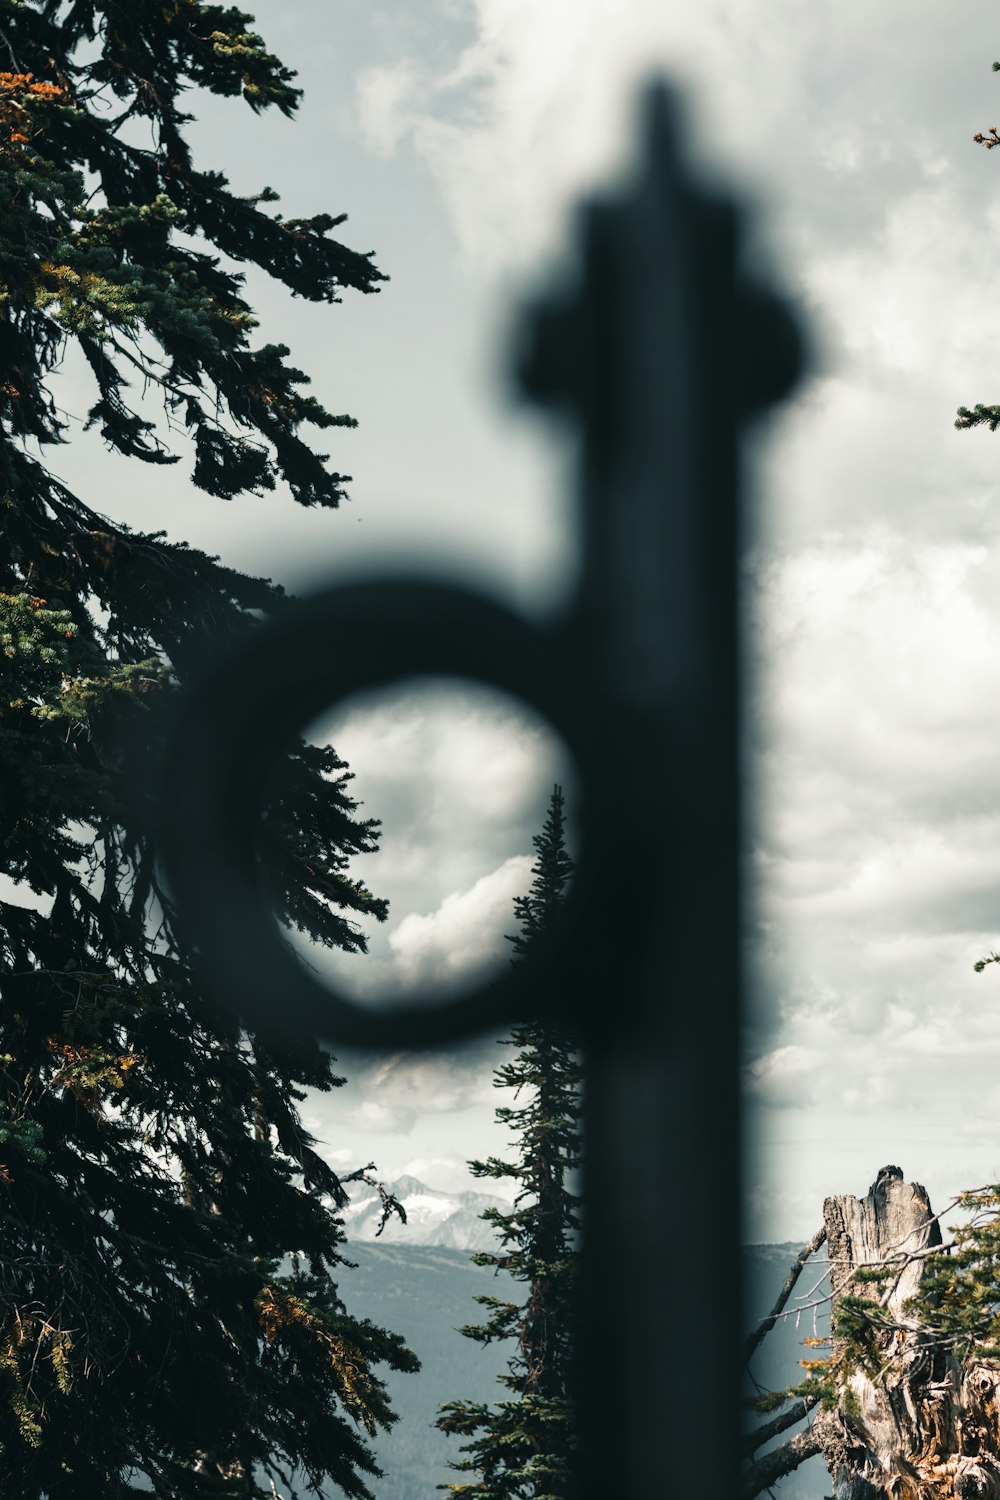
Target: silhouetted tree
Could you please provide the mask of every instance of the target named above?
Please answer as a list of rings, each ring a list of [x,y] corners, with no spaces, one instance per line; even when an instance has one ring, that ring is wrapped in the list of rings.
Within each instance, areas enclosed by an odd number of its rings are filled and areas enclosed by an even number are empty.
[[[51,377],[70,344],[82,353],[96,396],[87,419],[130,464],[178,462],[169,446],[180,429],[193,440],[193,483],[223,499],[285,481],[299,504],[336,506],[343,483],[299,437],[301,424],[347,425],[306,394],[281,345],[250,346],[254,321],[233,262],[254,263],[301,297],[335,302],[342,287],[371,292],[381,276],[369,259],[330,238],[330,216],[285,221],[266,207],[276,196],[235,197],[221,172],[196,169],[184,137],[183,91],[195,87],[292,114],[299,93],[240,11],[194,0],[0,0],[0,267],[0,895],[0,1467],[4,1500],[75,1500],[153,1492],[159,1497],[268,1496],[287,1468],[361,1497],[377,1468],[364,1435],[394,1420],[374,1366],[416,1367],[399,1337],[350,1316],[342,1298],[344,1188],[299,1122],[302,1085],[327,1090],[340,1083],[328,1054],[310,1040],[266,1040],[206,1003],[179,948],[149,833],[163,713],[211,637],[247,630],[281,603],[281,589],[231,570],[196,550],[110,522],[54,473],[46,458],[67,436]],[[332,749],[299,744],[267,814],[274,857],[269,876],[279,918],[333,948],[364,949],[357,916],[384,917],[385,906],[348,873],[350,857],[376,848],[377,824],[357,817],[346,768]],[[131,399],[135,390],[161,397],[165,422]]]
[[[515,1134],[518,1152],[513,1162],[492,1157],[468,1164],[474,1176],[510,1180],[517,1188],[512,1210],[489,1209],[481,1216],[497,1230],[499,1250],[474,1254],[474,1262],[504,1270],[526,1285],[526,1301],[516,1304],[483,1294],[475,1299],[489,1311],[485,1324],[463,1327],[462,1334],[483,1343],[509,1339],[516,1345],[506,1375],[499,1377],[510,1398],[491,1404],[455,1400],[441,1407],[440,1429],[469,1438],[453,1468],[474,1477],[446,1487],[470,1500],[560,1500],[572,1493],[577,1439],[572,1383],[578,1316],[577,1299],[579,1199],[569,1186],[581,1162],[581,1069],[574,1040],[563,1026],[547,1021],[517,1025],[505,1044],[517,1049],[515,1058],[495,1070],[495,1087],[515,1090],[519,1103],[498,1108],[495,1117]],[[513,902],[521,930],[510,938],[519,962],[530,958],[533,946],[549,931],[564,902],[573,867],[565,847],[563,793],[555,787],[542,832],[533,839],[536,854],[530,891]]]

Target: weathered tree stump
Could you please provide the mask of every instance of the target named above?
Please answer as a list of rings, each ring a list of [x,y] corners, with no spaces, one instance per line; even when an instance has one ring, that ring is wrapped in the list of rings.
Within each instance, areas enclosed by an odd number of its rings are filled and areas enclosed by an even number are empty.
[[[905,1305],[918,1289],[930,1250],[943,1242],[924,1187],[904,1181],[899,1167],[884,1167],[864,1199],[846,1195],[826,1199],[824,1209],[834,1314],[845,1296],[868,1297],[890,1312],[894,1326],[878,1333],[876,1344],[882,1367],[876,1377],[857,1369],[840,1386],[837,1409],[818,1413],[811,1429],[830,1470],[835,1500],[1000,1500],[1000,1372],[969,1359],[963,1364],[937,1342],[932,1329],[916,1321]],[[891,1267],[894,1273],[881,1284],[857,1280],[858,1268]]]
[[[823,1225],[792,1266],[773,1309],[746,1341],[747,1361],[784,1311],[799,1274],[823,1241],[828,1245],[835,1340],[828,1375],[813,1392],[787,1399],[782,1410],[747,1435],[746,1500],[764,1493],[813,1455],[822,1453],[832,1478],[833,1500],[1000,1500],[1000,1368],[977,1357],[975,1347],[962,1359],[934,1321],[934,1305],[921,1322],[909,1302],[920,1288],[929,1261],[945,1254],[940,1229],[923,1186],[904,1182],[899,1167],[886,1166],[862,1200],[846,1194],[825,1200]],[[764,1453],[760,1450],[807,1415],[809,1426]],[[878,1317],[869,1321],[847,1298],[870,1300]],[[858,1273],[879,1269],[885,1273],[876,1281]],[[869,1369],[856,1356],[863,1349]],[[938,1299],[938,1281],[930,1289]]]

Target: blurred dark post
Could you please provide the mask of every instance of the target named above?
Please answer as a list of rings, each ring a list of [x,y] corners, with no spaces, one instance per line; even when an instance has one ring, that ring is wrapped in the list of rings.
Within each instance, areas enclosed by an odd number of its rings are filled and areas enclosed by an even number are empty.
[[[584,578],[575,622],[576,656],[590,668],[576,689],[587,696],[606,766],[600,830],[586,828],[599,851],[603,938],[574,971],[583,991],[568,1006],[586,1025],[585,1304],[580,1394],[586,1499],[732,1500],[739,1493],[740,1173],[738,1073],[740,906],[738,555],[740,546],[737,443],[740,420],[789,389],[798,371],[799,347],[793,323],[778,302],[739,281],[736,215],[729,203],[706,196],[685,177],[668,95],[657,89],[648,100],[647,154],[638,178],[620,197],[588,206],[583,215],[579,282],[573,294],[541,307],[530,330],[522,382],[532,397],[573,411],[583,428]]]
[[[743,417],[787,391],[798,373],[798,338],[781,306],[739,281],[736,213],[686,181],[666,92],[649,98],[648,154],[639,178],[621,198],[590,206],[583,216],[579,286],[573,296],[550,303],[536,317],[522,378],[530,396],[572,409],[582,425],[585,570],[576,628],[582,658],[592,663],[592,706],[605,747],[610,814],[598,836],[608,908],[601,960],[576,969],[590,993],[576,998],[586,1022],[585,1330],[580,1387],[585,1495],[730,1500],[739,1493],[739,1337],[741,1330],[739,1103],[739,852],[738,427]]]
[[[633,181],[581,211],[579,273],[573,288],[536,309],[527,326],[521,380],[531,398],[568,411],[582,427],[583,578],[569,616],[541,629],[470,590],[405,578],[380,579],[299,601],[215,665],[187,701],[167,769],[161,842],[169,876],[204,987],[260,1029],[312,1031],[335,1044],[429,1048],[528,1016],[561,1015],[583,1034],[587,1088],[583,1332],[579,1380],[583,1500],[732,1500],[739,1492],[740,1255],[739,1036],[740,900],[738,557],[740,545],[737,451],[740,423],[790,390],[800,369],[800,340],[785,306],[740,275],[737,215],[730,201],[708,195],[685,174],[669,93],[660,87],[647,95],[643,157]],[[298,966],[261,902],[253,835],[269,773],[293,733],[350,693],[427,672],[471,678],[520,696],[551,721],[578,761],[582,847],[562,933],[514,973],[452,1002],[363,1009]]]

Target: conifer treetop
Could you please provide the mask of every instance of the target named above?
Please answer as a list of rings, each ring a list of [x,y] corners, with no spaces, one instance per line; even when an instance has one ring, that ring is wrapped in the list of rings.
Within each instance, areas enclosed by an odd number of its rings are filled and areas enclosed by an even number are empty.
[[[575,868],[565,846],[565,797],[558,783],[553,789],[541,833],[532,837],[536,858],[532,868],[532,883],[528,894],[514,898],[514,911],[520,925],[518,933],[506,935],[518,957],[527,956],[533,942],[547,930],[564,903],[568,884]]]

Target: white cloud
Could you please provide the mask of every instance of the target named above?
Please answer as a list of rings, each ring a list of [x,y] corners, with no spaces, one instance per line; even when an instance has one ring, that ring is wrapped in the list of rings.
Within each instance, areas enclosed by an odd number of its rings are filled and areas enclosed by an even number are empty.
[[[814,1051],[792,1044],[780,1047],[761,1057],[753,1060],[745,1070],[745,1092],[749,1098],[760,1098],[769,1103],[798,1103],[801,1098],[803,1083],[811,1078],[821,1060]]]
[[[364,795],[370,803],[369,787],[377,784],[383,793],[404,784],[413,793],[405,813],[411,820],[433,818],[461,831],[473,817],[496,825],[523,818],[526,803],[561,770],[559,745],[542,721],[521,703],[474,684],[427,678],[423,684],[406,684],[346,705],[336,720],[317,725],[317,732],[335,742],[360,768]]]
[[[416,1113],[448,1114],[490,1097],[490,1082],[481,1072],[471,1072],[465,1065],[461,1053],[452,1052],[447,1054],[392,1054],[372,1064],[367,1074],[367,1086],[376,1100],[381,1096],[389,1096],[403,1109]]]
[[[530,884],[531,859],[527,856],[514,856],[490,874],[481,878],[467,891],[450,893],[433,912],[425,914],[411,913],[405,916],[388,939],[397,972],[405,987],[453,987],[470,979],[472,975],[504,957],[506,945],[503,934],[514,926],[512,907],[513,898],[524,893]]]
[[[387,156],[393,152],[404,133],[411,128],[418,118],[415,108],[421,81],[419,71],[412,59],[404,58],[391,65],[365,68],[359,71],[356,88],[358,111],[358,127],[366,144],[378,155]]]
[[[622,98],[629,84],[649,71],[652,42],[658,50],[666,33],[658,4],[645,0],[552,0],[543,7],[520,0],[475,0],[475,39],[433,77],[424,80],[422,109],[409,108],[404,126],[393,106],[375,111],[382,140],[406,128],[437,182],[467,266],[493,274],[512,265],[523,267],[548,247],[566,206],[580,186],[601,176],[623,153],[633,124]],[[362,108],[372,112],[372,99],[395,101],[400,64],[390,63],[367,72],[361,84]]]
[[[563,746],[546,724],[517,701],[473,684],[427,679],[346,704],[339,714],[312,727],[313,738],[332,742],[358,773],[350,791],[363,802],[363,812],[377,814],[382,824],[379,855],[357,861],[357,873],[391,904],[388,923],[370,930],[371,950],[368,957],[316,954],[291,934],[296,950],[358,991],[371,994],[421,982],[452,982],[487,957],[505,950],[501,935],[513,925],[512,897],[528,890],[531,841],[542,825],[553,784],[563,784],[571,815],[573,806],[572,769]],[[453,944],[450,959],[443,957],[448,943]]]
[[[477,1044],[430,1053],[352,1054],[343,1061],[348,1084],[326,1095],[310,1094],[310,1128],[319,1140],[321,1153],[338,1168],[355,1167],[372,1158],[386,1179],[410,1172],[420,1177],[425,1172],[418,1162],[435,1164],[433,1178],[428,1164],[425,1177],[431,1186],[443,1185],[445,1171],[468,1158],[506,1152],[508,1133],[494,1123],[495,1107],[510,1102],[512,1090],[493,1088],[493,1069],[504,1060],[492,1037]],[[338,1143],[345,1139],[351,1144],[345,1148]]]
[[[757,576],[756,631],[760,652],[753,733],[759,752],[761,879],[765,888],[801,903],[816,899],[859,915],[913,902],[946,904],[950,890],[966,901],[969,891],[996,884],[1000,871],[1000,772],[995,753],[994,683],[1000,652],[1000,619],[987,608],[990,584],[999,558],[994,547],[909,542],[883,534],[859,539],[837,538],[764,566]]]

